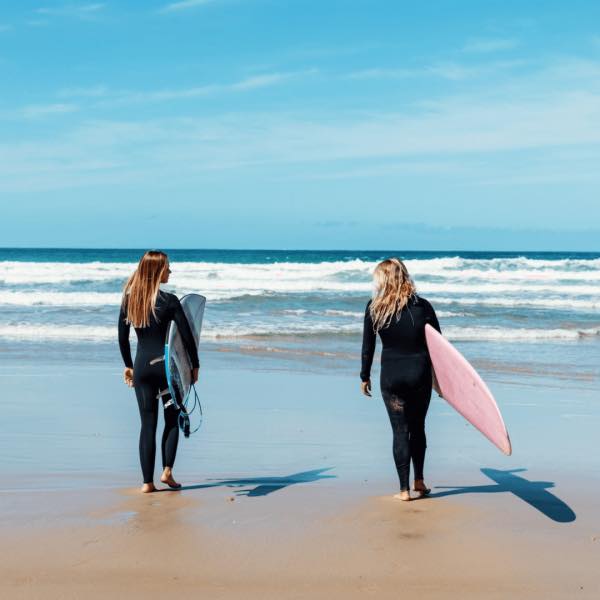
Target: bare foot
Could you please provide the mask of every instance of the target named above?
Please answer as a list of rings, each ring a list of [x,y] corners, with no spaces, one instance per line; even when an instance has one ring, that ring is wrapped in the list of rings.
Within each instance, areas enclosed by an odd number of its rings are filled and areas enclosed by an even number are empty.
[[[175,481],[172,474],[172,469],[166,466],[160,480],[167,485],[172,489],[177,489],[181,488],[181,484]]]
[[[411,499],[410,493],[407,489],[407,491],[402,491],[399,493],[394,495],[393,498],[398,500],[405,501],[410,501]]]
[[[141,488],[141,492],[144,493],[150,493],[155,491],[155,487],[153,483],[144,483]]]
[[[422,497],[428,495],[431,491],[431,489],[426,486],[425,482],[421,479],[422,480],[415,480],[413,490],[419,493],[419,497]]]

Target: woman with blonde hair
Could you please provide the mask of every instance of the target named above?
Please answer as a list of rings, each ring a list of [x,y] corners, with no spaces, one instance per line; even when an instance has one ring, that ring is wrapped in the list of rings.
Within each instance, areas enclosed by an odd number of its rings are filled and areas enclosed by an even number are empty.
[[[160,290],[160,284],[168,282],[171,271],[167,255],[159,251],[148,251],[141,258],[136,270],[129,279],[124,289],[118,325],[119,346],[125,365],[124,375],[125,383],[135,388],[141,420],[139,451],[144,482],[141,491],[146,493],[155,491],[153,480],[156,449],[156,434],[160,399],[165,406],[164,413],[165,426],[161,446],[163,471],[160,480],[174,490],[182,486],[173,479],[172,471],[177,449],[179,434],[179,411],[170,400],[164,362],[164,346],[167,329],[171,320],[176,323],[193,367],[192,381],[197,382],[199,363],[197,349],[187,319],[177,296]],[[132,360],[129,338],[131,324],[135,329],[138,342],[135,365]]]
[[[378,264],[373,274],[375,287],[373,298],[367,305],[365,313],[362,350],[361,388],[364,395],[371,396],[370,374],[375,348],[377,332],[382,340],[380,387],[393,432],[393,455],[400,482],[400,493],[393,497],[403,500],[410,500],[409,480],[411,458],[414,470],[414,489],[420,497],[427,495],[430,491],[425,484],[423,473],[426,446],[425,421],[432,390],[432,367],[426,344],[424,327],[428,323],[440,332],[439,323],[433,308],[428,301],[417,295],[415,286],[403,262],[397,258],[390,258]]]

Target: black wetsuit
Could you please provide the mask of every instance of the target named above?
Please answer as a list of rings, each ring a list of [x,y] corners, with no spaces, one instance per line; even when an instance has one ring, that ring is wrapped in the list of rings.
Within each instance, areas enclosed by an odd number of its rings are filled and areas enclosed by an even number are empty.
[[[420,297],[416,296],[410,299],[406,307],[402,310],[398,319],[392,318],[390,325],[378,331],[383,345],[381,360],[380,387],[393,431],[393,453],[402,491],[409,490],[409,474],[411,457],[413,463],[415,479],[423,479],[423,469],[426,449],[425,420],[430,400],[432,388],[432,374],[431,363],[425,340],[424,327],[428,323],[440,332],[440,327],[434,309],[428,301]],[[375,349],[376,337],[370,312],[370,301],[365,312],[362,353],[361,381],[370,380],[370,373]]]
[[[171,395],[158,396],[161,392],[168,390],[164,360],[160,360],[164,355],[165,339],[168,325],[172,320],[176,323],[194,369],[199,366],[197,350],[187,319],[178,298],[172,294],[160,291],[157,299],[155,311],[156,317],[151,313],[149,326],[135,329],[138,341],[135,364],[132,361],[129,339],[130,327],[126,320],[126,307],[121,307],[118,326],[120,351],[126,366],[134,370],[134,386],[138,403],[141,421],[139,445],[140,460],[145,483],[152,483],[156,450],[156,434],[159,406],[159,396],[165,404]],[[173,404],[164,410],[165,429],[163,433],[161,446],[163,467],[173,467],[179,438],[178,411]]]

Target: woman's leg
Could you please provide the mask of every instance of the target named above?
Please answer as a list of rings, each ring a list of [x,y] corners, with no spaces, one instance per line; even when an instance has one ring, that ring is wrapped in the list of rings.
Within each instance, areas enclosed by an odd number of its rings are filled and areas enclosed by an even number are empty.
[[[172,404],[164,410],[164,419],[165,423],[161,445],[163,469],[168,467],[172,469],[175,461],[179,437],[179,425],[178,421],[179,415],[179,410]]]
[[[423,474],[426,450],[427,445],[426,441],[425,426],[425,421],[431,397],[431,386],[426,386],[415,391],[411,396],[407,405],[407,417],[409,431],[410,447],[410,452],[413,464],[415,481],[424,480]]]
[[[401,491],[409,491],[410,452],[410,440],[408,423],[405,412],[405,402],[404,398],[389,390],[382,389],[382,394],[391,424],[393,435],[393,456],[399,479]]]
[[[151,484],[153,480],[155,462],[156,444],[156,433],[158,418],[158,400],[156,396],[158,392],[155,386],[146,382],[138,383],[135,387],[136,396],[138,401],[141,423],[139,442],[139,453],[144,482],[146,484]]]

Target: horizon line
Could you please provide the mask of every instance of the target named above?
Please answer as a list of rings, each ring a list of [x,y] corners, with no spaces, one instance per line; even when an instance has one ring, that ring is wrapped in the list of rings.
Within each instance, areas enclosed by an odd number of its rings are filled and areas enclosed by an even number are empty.
[[[332,248],[328,249],[318,248],[261,248],[257,247],[239,248],[211,247],[163,247],[164,252],[175,251],[211,251],[234,252],[342,252],[355,253],[359,252],[384,253],[388,252],[427,253],[433,254],[440,253],[458,253],[462,252],[477,253],[517,254],[522,253],[559,254],[600,254],[600,250],[572,250],[525,249],[510,250],[488,249],[460,249],[456,248],[429,250],[388,248],[390,249],[380,248],[371,249],[365,248],[356,249],[342,248]],[[151,248],[135,246],[125,247],[81,246],[0,246],[0,251],[13,250],[78,250],[135,251],[161,250],[159,248]]]

